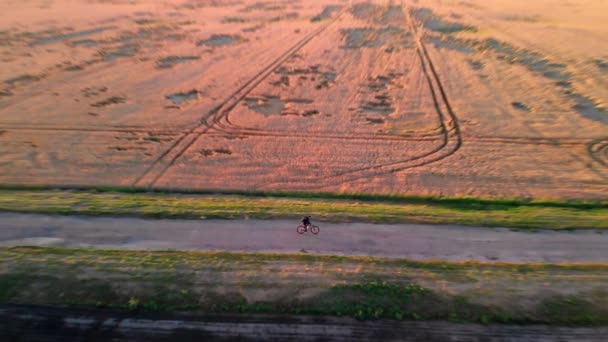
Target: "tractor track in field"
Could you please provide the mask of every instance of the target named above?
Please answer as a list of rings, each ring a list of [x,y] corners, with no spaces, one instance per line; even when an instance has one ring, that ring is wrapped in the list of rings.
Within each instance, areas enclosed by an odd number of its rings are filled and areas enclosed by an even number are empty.
[[[231,134],[263,137],[268,136],[283,137],[310,137],[349,140],[398,141],[421,141],[436,140],[444,134],[444,128],[442,124],[433,129],[417,131],[413,133],[397,135],[395,134],[384,134],[380,133],[372,134],[343,133],[337,134],[334,132],[326,132],[322,131],[301,133],[296,131],[272,130],[267,130],[250,127],[246,127],[239,125],[233,123],[230,119],[231,110],[227,110],[222,117],[218,119],[213,129],[227,134]],[[278,64],[274,71],[282,66]],[[365,76],[370,76],[369,73]]]
[[[430,164],[452,156],[459,150],[463,143],[463,138],[457,117],[451,105],[445,88],[424,42],[424,27],[413,20],[409,8],[402,3],[402,7],[408,26],[414,37],[417,53],[425,79],[428,84],[436,113],[439,117],[440,125],[437,130],[406,135],[374,134],[339,134],[328,132],[297,133],[247,128],[234,125],[229,119],[229,114],[252,91],[265,80],[291,57],[343,16],[349,7],[344,8],[337,16],[323,26],[310,33],[278,57],[235,91],[223,102],[212,110],[194,126],[180,134],[168,149],[161,154],[131,185],[136,186],[153,187],[166,172],[204,134],[215,136],[294,138],[303,137],[320,139],[374,141],[419,141],[438,142],[439,144],[429,151],[409,158],[387,163],[351,169],[319,178],[319,187],[323,188],[380,174],[393,173]],[[604,139],[594,141],[565,138],[487,137],[470,135],[463,137],[468,141],[505,144],[558,145],[587,145],[589,155],[599,164],[605,167],[608,163],[604,155],[608,145]],[[281,184],[281,182],[268,184],[271,186]]]
[[[440,119],[442,130],[442,143],[437,147],[423,154],[399,161],[386,164],[369,166],[363,168],[353,169],[322,178],[326,180],[335,180],[332,184],[323,185],[322,188],[335,185],[337,183],[350,182],[380,174],[387,173],[393,173],[416,167],[427,165],[444,159],[454,154],[462,146],[462,138],[457,117],[454,112],[451,106],[444,88],[431,58],[423,41],[423,34],[421,26],[416,27],[412,19],[408,9],[404,7],[407,20],[416,42],[418,55],[420,59],[423,72],[429,85],[435,109]],[[442,104],[445,108],[446,115],[442,109]]]
[[[132,186],[136,186],[144,180],[156,167],[160,165],[163,159],[168,156],[173,151],[177,149],[177,152],[172,156],[167,164],[160,166],[160,169],[147,185],[148,188],[152,187],[165,172],[205,133],[210,130],[225,113],[231,110],[254,88],[261,82],[279,65],[285,60],[294,54],[315,37],[319,35],[332,24],[339,19],[346,9],[345,7],[336,17],[319,28],[310,33],[290,48],[235,91],[229,95],[227,99],[213,109],[195,126],[185,132],[164,152],[132,183]],[[182,147],[177,148],[184,140],[185,142]]]
[[[69,127],[47,126],[38,126],[16,125],[4,125],[0,124],[0,130],[15,131],[37,131],[60,132],[88,132],[97,133],[95,132],[104,133],[144,133],[167,134],[178,134],[183,133],[178,129],[161,129],[147,128],[143,126],[119,126],[97,127]]]
[[[351,169],[318,178],[321,189],[342,183],[382,174],[393,173],[430,164],[452,156],[461,148],[463,141],[480,143],[505,144],[586,146],[588,154],[601,169],[608,167],[608,138],[564,138],[482,136],[462,134],[457,117],[451,105],[445,88],[424,42],[424,27],[413,20],[409,7],[402,2],[401,6],[416,45],[416,53],[420,61],[422,71],[430,90],[435,110],[440,120],[440,126],[435,129],[400,135],[380,134],[342,134],[324,131],[304,133],[264,130],[234,125],[229,119],[230,114],[251,92],[289,59],[343,16],[350,9],[346,5],[335,17],[307,35],[292,46],[232,93],[220,104],[207,113],[201,120],[187,128],[149,129],[139,126],[115,126],[88,128],[20,125],[0,125],[0,131],[56,131],[126,133],[174,134],[175,138],[165,150],[130,184],[134,187],[142,187],[151,188],[202,135],[233,137],[297,138],[301,137],[333,140],[364,141],[385,141],[394,142],[405,141],[437,143],[439,144],[427,152],[404,159],[392,162]],[[269,185],[282,184],[278,182]]]
[[[457,118],[450,104],[445,90],[437,72],[422,40],[422,34],[414,24],[407,8],[403,6],[407,21],[416,42],[418,56],[433,99],[434,106],[440,120],[440,133],[420,136],[415,134],[409,137],[389,136],[376,135],[372,136],[360,136],[356,138],[369,138],[366,140],[412,140],[419,139],[435,141],[440,140],[441,142],[438,146],[423,154],[395,162],[353,169],[341,173],[319,178],[326,183],[320,186],[324,187],[388,172],[392,173],[411,168],[430,164],[453,155],[462,146],[462,140]],[[291,134],[263,131],[236,129],[226,119],[229,114],[246,96],[279,67],[291,56],[326,29],[329,25],[341,17],[346,10],[345,8],[332,22],[312,33],[297,44],[260,72],[252,79],[240,88],[226,101],[205,118],[201,120],[202,124],[193,130],[196,135],[169,163],[149,185],[153,185],[172,164],[203,134],[212,130],[222,133],[244,136],[275,137],[284,136],[292,138]],[[351,140],[353,136],[334,135],[330,138]],[[314,135],[319,138],[325,138],[324,134]],[[436,137],[440,139],[426,139],[430,137]],[[445,107],[445,115],[442,107]],[[312,136],[305,133],[307,137]],[[347,179],[343,179],[346,175]]]
[[[587,168],[603,179],[608,179],[608,177],[603,173],[604,169],[608,168],[608,137],[593,139],[588,139],[582,138],[577,140],[586,140],[591,142],[581,143],[587,145],[587,155],[595,162],[599,165],[602,171],[596,169],[592,164],[588,163]],[[538,144],[546,144],[539,141],[551,140],[555,141],[555,145],[579,145],[572,141],[577,138],[569,138],[559,139],[538,137],[540,138],[509,138],[509,140],[504,140],[505,143],[520,143],[515,140],[523,141],[521,143],[527,139],[532,145],[538,141]],[[526,46],[530,47],[535,51],[541,52],[545,56],[553,54],[546,49],[517,34],[511,30],[507,33],[516,39],[517,42],[522,43]],[[595,74],[579,69],[578,71],[600,83],[605,85],[605,80]],[[484,24],[485,26],[499,31],[504,29],[504,27],[499,27],[483,17],[478,17]],[[496,141],[481,139],[475,141],[488,142],[486,141],[494,142]],[[573,157],[578,159],[578,156],[571,154]]]
[[[408,134],[386,134],[378,133],[372,134],[342,133],[319,131],[302,133],[298,131],[272,130],[267,130],[250,127],[246,127],[235,124],[230,120],[230,115],[233,111],[228,111],[217,123],[214,129],[228,134],[237,134],[252,136],[260,136],[303,137],[326,138],[331,139],[354,140],[395,141],[422,141],[435,140],[443,134],[441,124],[437,127],[433,129],[423,130]],[[371,76],[369,72],[364,76]],[[282,66],[280,64],[274,71]]]

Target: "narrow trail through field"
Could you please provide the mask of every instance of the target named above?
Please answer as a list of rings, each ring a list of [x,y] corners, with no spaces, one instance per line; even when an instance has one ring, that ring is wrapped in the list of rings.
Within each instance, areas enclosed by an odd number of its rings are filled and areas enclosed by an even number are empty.
[[[342,223],[320,223],[321,233],[317,235],[296,233],[297,221],[281,220],[159,220],[135,218],[115,218],[2,213],[0,217],[0,246],[34,245],[45,246],[87,247],[121,249],[155,249],[214,250],[241,252],[308,253],[315,254],[354,255],[424,260],[435,259],[459,261],[465,260],[521,262],[608,262],[608,234],[601,234],[593,230],[518,232],[503,228],[487,228],[446,225]]]

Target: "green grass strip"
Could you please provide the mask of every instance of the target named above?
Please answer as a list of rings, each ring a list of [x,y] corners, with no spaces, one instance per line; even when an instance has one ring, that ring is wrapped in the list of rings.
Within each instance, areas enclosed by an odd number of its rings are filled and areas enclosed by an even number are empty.
[[[277,218],[293,218],[308,214],[317,220],[336,222],[358,221],[376,223],[409,223],[454,224],[494,227],[505,227],[525,229],[575,229],[579,228],[598,229],[608,228],[608,204],[601,202],[584,202],[524,201],[500,199],[495,200],[467,198],[439,198],[333,194],[329,195],[296,193],[292,194],[267,193],[215,194],[137,192],[132,189],[106,189],[88,190],[5,189],[0,191],[0,211],[57,214],[134,216],[168,218],[216,218],[223,219],[256,218],[262,219]]]

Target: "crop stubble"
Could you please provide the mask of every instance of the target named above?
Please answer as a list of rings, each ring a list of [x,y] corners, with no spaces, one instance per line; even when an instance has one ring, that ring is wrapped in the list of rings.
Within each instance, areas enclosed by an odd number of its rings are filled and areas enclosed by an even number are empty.
[[[5,75],[6,70],[19,70],[14,56],[7,55],[0,111],[2,184],[125,185],[161,188],[334,191],[528,197],[601,198],[607,190],[606,128],[601,113],[575,83],[571,66],[541,59],[541,54],[494,43],[474,33],[451,32],[469,27],[451,24],[441,28],[445,10],[471,10],[464,4],[439,7],[431,0],[416,4],[379,1],[339,6],[293,2],[253,7],[246,1],[215,6],[202,1],[174,5],[174,12],[132,11],[129,18],[117,17],[94,28],[19,33],[15,28],[3,31],[5,46],[55,63],[53,50],[71,49],[81,62],[74,60],[20,74]],[[443,16],[420,10],[418,6],[430,6]],[[35,159],[55,160],[47,165]],[[128,28],[117,36],[117,27]],[[132,135],[129,139],[117,138],[121,134]],[[452,22],[461,16],[452,13]]]

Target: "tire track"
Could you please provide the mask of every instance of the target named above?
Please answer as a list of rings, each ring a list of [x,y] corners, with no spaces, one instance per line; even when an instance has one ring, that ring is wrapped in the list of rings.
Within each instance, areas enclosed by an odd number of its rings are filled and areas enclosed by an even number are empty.
[[[152,178],[146,187],[150,189],[158,180],[201,136],[212,128],[227,112],[231,110],[250,92],[272,72],[275,68],[297,52],[341,17],[345,10],[344,8],[336,17],[319,28],[310,33],[276,59],[246,82],[234,92],[228,96],[228,98],[209,112],[206,116],[201,119],[199,123],[180,136],[173,145],[158,157],[131,185],[135,187],[151,174],[155,168],[160,168],[156,175],[151,176]],[[163,160],[173,152],[175,152],[166,165],[161,165]]]
[[[409,10],[402,4],[407,20],[416,42],[418,54],[423,72],[429,85],[435,109],[440,118],[442,129],[442,143],[434,149],[423,154],[408,159],[386,164],[369,166],[350,170],[321,178],[325,183],[319,187],[325,188],[374,176],[381,174],[398,172],[408,169],[427,165],[444,159],[454,154],[462,145],[462,138],[457,117],[454,112],[448,98],[432,60],[422,39],[423,34],[421,25],[419,30],[412,20]],[[280,183],[271,183],[270,186],[277,185]],[[446,116],[442,107],[445,107]]]
[[[587,149],[588,153],[592,159],[604,167],[608,168],[608,138],[602,138],[594,141],[588,144]]]
[[[386,164],[369,166],[350,170],[337,174],[321,178],[326,184],[321,186],[328,186],[327,181],[336,184],[371,176],[381,173],[395,172],[432,163],[448,157],[457,151],[462,143],[458,122],[439,77],[421,38],[422,34],[415,26],[407,9],[402,5],[406,15],[406,19],[415,39],[417,48],[416,52],[421,62],[423,72],[430,89],[434,106],[440,120],[439,133],[430,135],[433,139],[426,139],[430,136],[423,136],[423,141],[437,141],[439,137],[441,143],[433,149],[425,153],[408,159]],[[293,135],[285,133],[261,132],[255,132],[251,130],[235,130],[230,126],[230,122],[223,123],[230,112],[245,96],[244,94],[221,110],[216,111],[205,123],[207,127],[205,131],[212,129],[229,134],[239,134],[244,136],[277,137],[293,137]],[[372,140],[412,140],[419,139],[419,136],[401,137],[395,136],[381,137],[377,136],[358,136],[356,138]],[[354,136],[333,135],[329,138],[351,140]],[[250,91],[263,80],[254,83]],[[354,174],[358,174],[348,179],[340,179]],[[273,70],[268,71],[267,75],[271,74]],[[446,115],[441,107],[445,107]],[[310,138],[310,133],[304,135]],[[321,133],[318,138],[324,138]],[[275,69],[281,65],[277,64]]]
[[[334,134],[323,132],[316,132],[308,133],[294,132],[282,133],[278,131],[250,132],[217,130],[219,131],[212,133],[217,135],[234,136],[272,137],[295,138],[299,137],[304,138],[314,138],[338,140],[359,140],[394,141],[435,141],[443,135],[443,131],[436,134],[421,135],[413,134],[394,136],[389,135],[385,136],[363,135],[355,135],[351,136],[339,134]],[[208,134],[213,132],[209,131]]]
[[[587,138],[555,138],[533,137],[522,137],[500,136],[489,136],[467,135],[463,135],[463,140],[478,143],[492,143],[513,144],[536,145],[551,145],[555,146],[566,145],[577,146],[590,144],[594,140]]]
[[[301,133],[297,131],[273,130],[267,130],[241,126],[233,123],[230,119],[231,109],[213,125],[213,129],[228,134],[267,137],[295,137],[299,136],[304,137],[324,138],[350,140],[367,140],[382,141],[417,140],[424,141],[433,140],[427,138],[438,138],[443,134],[441,125],[434,129],[420,131],[405,135],[383,134],[351,134],[345,133],[337,135],[335,132],[326,132],[322,131],[309,133]],[[274,72],[284,63],[280,63],[272,72]]]
[[[338,184],[383,173],[392,173],[411,168],[427,165],[448,157],[454,154],[463,144],[457,118],[450,104],[445,90],[422,39],[422,32],[414,25],[408,9],[402,5],[408,24],[414,36],[422,69],[430,89],[434,106],[440,120],[440,133],[431,135],[440,138],[440,144],[432,150],[414,157],[387,164],[369,166],[350,170],[337,174],[321,178],[325,183],[321,187]],[[346,7],[331,21],[308,35],[293,46],[233,93],[221,104],[215,108],[196,126],[187,131],[144,172],[132,185],[136,186],[152,173],[155,168],[160,168],[148,183],[147,187],[152,187],[165,172],[204,134],[211,131],[216,131],[222,133],[268,137],[293,136],[282,132],[276,134],[233,131],[222,122],[227,116],[243,99],[275,70],[289,58],[320,34],[343,15],[348,7]],[[335,135],[331,138],[352,139]],[[169,158],[168,162],[163,165],[164,158]],[[406,140],[419,138],[415,135]],[[384,138],[394,140],[393,136]],[[402,136],[396,139],[404,140]],[[380,138],[374,135],[374,139]]]
[[[130,126],[102,127],[93,127],[89,128],[85,127],[66,127],[40,126],[12,125],[6,126],[0,125],[0,130],[25,131],[35,131],[78,132],[120,132],[127,133],[131,132],[140,133],[147,133],[149,132],[158,133],[179,134],[174,130],[167,130],[148,128],[137,126],[128,127]]]
[[[589,156],[596,162],[605,167],[608,167],[608,157],[602,157],[600,150],[604,150],[605,147],[600,143],[603,140],[608,140],[608,138],[601,138],[589,143],[587,150]],[[555,54],[537,44],[535,44],[510,30],[507,34],[516,40],[517,43],[523,43],[523,46],[528,46],[532,50],[540,53],[545,56],[550,56]],[[591,163],[586,163],[581,156],[573,153],[566,152],[572,157],[587,165],[588,169],[602,179],[608,179],[606,175],[599,170],[595,169]],[[574,66],[577,72],[589,77],[602,84],[606,81],[593,74],[588,72],[578,66]],[[483,17],[478,16],[477,19],[483,22],[486,26],[503,32],[505,28],[495,24]],[[532,130],[535,133],[542,135],[543,131],[532,128],[528,124],[528,129]],[[574,143],[565,142],[561,142],[558,144],[567,145],[574,145]],[[577,139],[575,138],[566,138],[569,139]],[[497,101],[493,101],[497,104]],[[561,62],[566,62],[562,60]],[[608,154],[608,152],[603,153]]]

